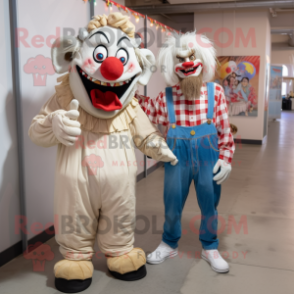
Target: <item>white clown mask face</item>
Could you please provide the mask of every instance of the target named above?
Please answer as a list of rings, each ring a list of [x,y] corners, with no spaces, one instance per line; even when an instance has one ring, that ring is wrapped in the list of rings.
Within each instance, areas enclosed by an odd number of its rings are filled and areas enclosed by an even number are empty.
[[[113,28],[108,26],[104,26],[94,30],[89,33],[84,29],[79,32],[79,38],[82,42],[78,41],[79,45],[74,48],[72,54],[73,58],[68,64],[64,64],[64,60],[58,54],[58,49],[52,51],[52,59],[56,71],[60,73],[66,69],[70,71],[70,86],[74,96],[79,102],[81,107],[90,114],[96,117],[108,119],[114,116],[127,106],[132,99],[138,83],[146,86],[151,76],[150,66],[147,66],[142,69],[135,53],[135,49],[141,41],[131,38],[119,29]],[[144,49],[138,49],[142,60],[149,61],[150,65],[155,64],[155,58],[151,51]],[[66,46],[66,42],[71,43],[66,38],[60,41]]]
[[[186,50],[183,49],[179,50],[176,56],[176,57],[179,62],[175,64],[174,70],[178,76],[182,79],[189,77],[198,76],[199,76],[203,68],[203,64],[201,60],[202,59],[197,58],[194,49],[190,49]]]

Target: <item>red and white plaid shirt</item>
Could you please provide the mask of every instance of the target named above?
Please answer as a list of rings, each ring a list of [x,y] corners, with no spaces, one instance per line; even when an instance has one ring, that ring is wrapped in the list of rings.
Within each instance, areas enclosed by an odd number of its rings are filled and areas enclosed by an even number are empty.
[[[180,126],[184,126],[188,127],[200,125],[206,123],[207,119],[208,105],[207,85],[204,83],[201,88],[201,94],[200,99],[189,100],[185,98],[184,94],[182,92],[179,84],[172,87],[174,107],[175,110],[176,124]],[[215,98],[213,122],[217,129],[218,133],[218,146],[220,151],[219,158],[224,160],[229,163],[231,163],[233,155],[235,149],[233,137],[230,130],[230,126],[228,118],[227,106],[223,88],[215,83]],[[149,118],[154,124],[161,124],[165,126],[169,126],[168,112],[166,102],[165,92],[161,92],[156,99],[151,99],[147,96],[144,100],[139,94],[137,97],[142,108]]]

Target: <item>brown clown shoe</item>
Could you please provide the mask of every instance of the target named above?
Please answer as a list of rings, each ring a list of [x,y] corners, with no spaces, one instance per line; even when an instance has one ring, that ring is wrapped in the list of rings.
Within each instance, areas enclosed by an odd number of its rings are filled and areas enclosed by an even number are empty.
[[[78,261],[68,260],[64,259],[56,263],[54,267],[55,281],[55,285],[56,289],[62,292],[67,293],[75,293],[83,291],[91,285],[93,272],[93,265],[91,261]]]
[[[126,281],[133,281],[141,279],[145,277],[147,273],[145,263],[146,265],[146,258],[145,254],[143,250],[139,248],[133,248],[129,253],[116,257],[107,257],[107,265],[110,272],[115,278]]]

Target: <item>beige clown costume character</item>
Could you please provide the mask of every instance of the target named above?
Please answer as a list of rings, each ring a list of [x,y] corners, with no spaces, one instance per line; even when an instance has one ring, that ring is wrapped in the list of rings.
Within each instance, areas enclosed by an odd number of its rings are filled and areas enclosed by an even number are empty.
[[[52,50],[52,58],[54,67],[57,73],[67,73],[57,80],[62,83],[56,86],[56,93],[51,97],[31,123],[29,135],[33,142],[43,147],[58,146],[55,180],[55,193],[54,206],[56,239],[59,244],[64,260],[57,262],[54,268],[56,288],[62,292],[71,293],[82,291],[91,285],[93,270],[92,258],[94,253],[94,243],[97,237],[98,247],[107,257],[108,268],[114,277],[124,280],[136,280],[146,276],[145,255],[142,249],[134,248],[135,208],[135,189],[137,165],[134,150],[135,146],[145,154],[159,160],[176,164],[177,160],[161,137],[158,131],[149,120],[134,97],[137,82],[146,86],[151,75],[150,65],[154,64],[155,59],[151,51],[137,48],[141,41],[134,38],[134,26],[127,17],[119,13],[113,13],[108,16],[95,16],[86,29],[81,29],[77,38],[69,37],[57,39]]]

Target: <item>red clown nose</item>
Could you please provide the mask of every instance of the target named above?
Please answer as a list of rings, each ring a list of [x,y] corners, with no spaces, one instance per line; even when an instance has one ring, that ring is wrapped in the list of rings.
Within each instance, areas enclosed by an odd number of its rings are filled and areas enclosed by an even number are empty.
[[[107,57],[102,63],[100,70],[103,77],[108,80],[115,80],[119,78],[123,73],[124,68],[122,63],[118,58],[114,57]]]
[[[186,62],[182,63],[182,66],[188,68],[193,66],[194,64],[194,62],[190,61],[192,62]]]

